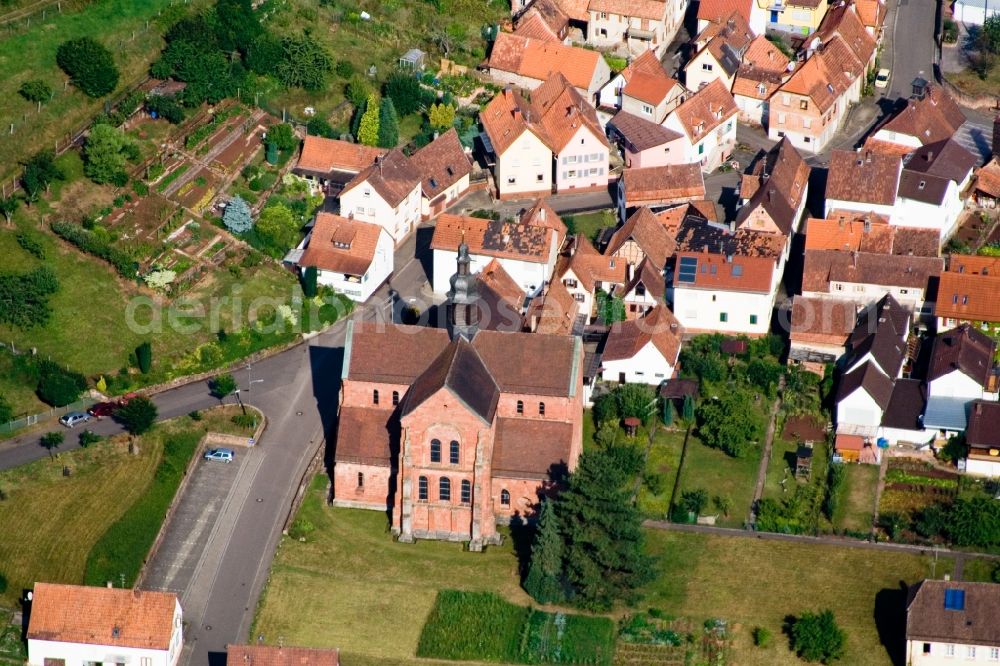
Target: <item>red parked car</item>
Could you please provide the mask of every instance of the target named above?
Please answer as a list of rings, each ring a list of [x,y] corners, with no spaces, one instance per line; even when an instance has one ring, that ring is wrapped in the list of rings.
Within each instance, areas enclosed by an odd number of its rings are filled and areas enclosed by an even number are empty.
[[[125,405],[135,394],[128,394],[115,401],[100,402],[93,405],[87,410],[90,415],[99,418],[110,416],[120,407]]]

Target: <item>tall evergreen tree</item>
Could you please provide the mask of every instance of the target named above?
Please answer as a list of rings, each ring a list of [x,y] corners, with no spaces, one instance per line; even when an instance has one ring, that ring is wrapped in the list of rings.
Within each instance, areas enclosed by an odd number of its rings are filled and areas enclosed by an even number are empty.
[[[532,547],[530,565],[524,585],[525,590],[539,603],[554,603],[564,600],[563,588],[561,583],[562,571],[563,545],[558,523],[551,500],[544,500],[542,506],[535,541]]]
[[[383,148],[395,148],[399,141],[399,133],[397,116],[393,102],[391,98],[386,97],[382,99],[379,108],[379,116],[378,135],[377,146]]]
[[[674,425],[673,424],[675,417],[673,401],[669,398],[665,398],[663,403],[662,418],[664,424],[668,426]]]
[[[366,109],[360,121],[357,137],[359,143],[369,146],[373,146],[377,145],[379,136],[379,105],[376,96],[373,94],[369,96],[366,105]]]
[[[682,408],[682,415],[685,420],[689,421],[693,419],[695,415],[695,408],[693,399],[691,395],[685,395]]]
[[[652,559],[643,552],[644,540],[639,512],[632,501],[629,484],[632,480],[612,456],[602,449],[585,453],[580,459],[578,467],[570,478],[569,487],[558,500],[557,512],[564,539],[564,571],[574,594],[574,601],[585,608],[605,611],[617,600],[633,601],[639,588],[653,578]]]

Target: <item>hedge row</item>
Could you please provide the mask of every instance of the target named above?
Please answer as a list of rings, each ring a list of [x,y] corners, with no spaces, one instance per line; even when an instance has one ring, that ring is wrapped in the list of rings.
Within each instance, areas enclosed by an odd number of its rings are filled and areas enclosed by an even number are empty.
[[[59,221],[51,223],[51,228],[57,235],[86,253],[93,255],[111,264],[120,275],[133,280],[137,275],[137,265],[130,254],[114,246],[108,241],[101,238],[93,232],[86,229],[79,225],[66,222]]]
[[[95,544],[88,555],[84,579],[86,585],[103,586],[109,581],[115,584],[130,587],[135,583],[144,562],[157,536],[200,438],[200,432],[183,432],[169,435],[165,438],[162,456],[149,487],[117,521],[113,523]]]

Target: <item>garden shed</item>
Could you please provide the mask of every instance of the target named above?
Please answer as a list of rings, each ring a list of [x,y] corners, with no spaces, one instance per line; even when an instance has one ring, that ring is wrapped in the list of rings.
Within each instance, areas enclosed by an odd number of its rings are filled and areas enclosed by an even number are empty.
[[[796,467],[795,471],[796,477],[808,479],[811,473],[811,467],[813,459],[813,443],[809,441],[798,444],[796,452]]]
[[[426,53],[419,49],[414,48],[407,51],[404,55],[399,58],[399,66],[402,68],[408,68],[421,71],[425,68],[425,63]]]

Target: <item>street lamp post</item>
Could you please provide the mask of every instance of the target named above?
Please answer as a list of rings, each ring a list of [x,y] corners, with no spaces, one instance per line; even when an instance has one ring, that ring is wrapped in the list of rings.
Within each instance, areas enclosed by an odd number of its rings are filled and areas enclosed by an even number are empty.
[[[246,415],[246,410],[240,396],[241,390],[237,388],[234,392],[234,394],[237,398],[239,404],[241,408],[243,415]]]

